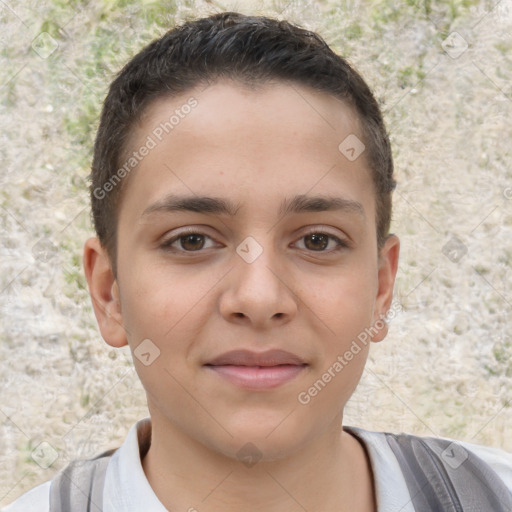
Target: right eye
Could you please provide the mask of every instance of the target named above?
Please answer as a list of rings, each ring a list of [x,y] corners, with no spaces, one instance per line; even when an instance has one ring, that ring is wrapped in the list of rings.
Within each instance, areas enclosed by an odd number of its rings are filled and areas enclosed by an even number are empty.
[[[192,230],[187,230],[181,232],[166,240],[159,246],[166,251],[175,252],[199,252],[205,248],[205,239],[213,240],[208,235]],[[179,248],[175,246],[178,242]],[[213,247],[211,246],[206,248]]]

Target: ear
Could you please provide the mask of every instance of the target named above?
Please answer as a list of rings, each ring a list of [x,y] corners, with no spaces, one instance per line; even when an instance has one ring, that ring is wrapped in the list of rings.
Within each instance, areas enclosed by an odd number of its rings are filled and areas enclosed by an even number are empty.
[[[372,331],[372,341],[377,342],[383,340],[386,336],[388,332],[388,327],[384,319],[391,306],[393,295],[393,291],[398,265],[400,243],[398,237],[394,235],[390,235],[387,239],[379,254],[378,283],[378,291],[375,305],[373,322],[375,327]]]
[[[126,333],[124,328],[118,285],[113,272],[108,254],[97,238],[93,237],[87,240],[84,245],[83,258],[84,270],[88,285],[93,307],[100,331],[106,343],[114,347],[119,347],[127,345]]]

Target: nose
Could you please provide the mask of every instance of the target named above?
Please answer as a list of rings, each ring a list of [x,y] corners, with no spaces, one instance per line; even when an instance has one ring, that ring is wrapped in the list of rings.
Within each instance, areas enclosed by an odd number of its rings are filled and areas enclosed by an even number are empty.
[[[243,325],[249,325],[255,329],[264,329],[289,322],[296,315],[298,298],[293,290],[293,284],[289,270],[285,271],[285,265],[278,261],[278,256],[270,249],[265,248],[254,260],[247,258],[240,252],[234,256],[235,266],[226,276],[225,287],[220,299],[220,311],[225,320]]]

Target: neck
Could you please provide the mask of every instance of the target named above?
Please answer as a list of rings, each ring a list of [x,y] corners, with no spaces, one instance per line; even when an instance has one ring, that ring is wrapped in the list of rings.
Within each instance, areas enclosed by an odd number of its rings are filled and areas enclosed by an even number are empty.
[[[352,435],[342,430],[340,416],[322,435],[285,458],[269,461],[263,459],[253,465],[246,464],[211,449],[193,439],[174,425],[160,417],[152,415],[152,436],[150,448],[142,462],[145,473],[152,488],[163,505],[169,510],[211,512],[221,510],[228,512],[246,510],[268,512],[291,510],[354,512],[374,512],[376,508],[371,471],[364,449]]]

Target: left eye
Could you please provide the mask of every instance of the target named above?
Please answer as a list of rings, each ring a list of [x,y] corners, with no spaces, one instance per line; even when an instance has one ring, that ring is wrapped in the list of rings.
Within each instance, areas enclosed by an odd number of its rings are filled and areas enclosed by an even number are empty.
[[[326,252],[325,250],[329,245],[329,241],[334,241],[335,250],[348,247],[347,243],[334,236],[327,233],[321,232],[312,232],[303,236],[300,240],[305,240],[305,249],[312,250],[316,252]]]

